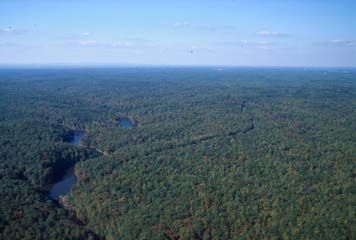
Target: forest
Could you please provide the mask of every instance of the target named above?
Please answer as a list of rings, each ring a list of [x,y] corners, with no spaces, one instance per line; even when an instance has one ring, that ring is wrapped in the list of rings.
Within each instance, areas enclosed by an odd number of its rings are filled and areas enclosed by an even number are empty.
[[[149,67],[123,67],[119,68],[74,68],[0,69],[0,239],[181,239],[356,239],[356,70],[349,68],[279,68]],[[62,202],[48,198],[46,193],[48,185],[52,184],[70,167],[74,168],[77,181]],[[87,133],[78,146],[68,143],[68,134],[74,130],[83,130]],[[122,128],[116,123],[121,118],[130,119],[135,125],[130,128]]]

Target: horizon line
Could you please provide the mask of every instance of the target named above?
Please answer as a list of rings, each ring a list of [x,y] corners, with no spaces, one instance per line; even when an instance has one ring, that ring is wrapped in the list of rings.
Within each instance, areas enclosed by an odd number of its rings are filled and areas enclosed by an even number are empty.
[[[329,66],[323,65],[229,65],[207,64],[186,64],[188,65],[182,64],[141,64],[129,63],[125,64],[113,63],[45,63],[41,64],[35,63],[0,63],[0,69],[23,68],[114,68],[158,68],[162,67],[171,68],[232,68],[306,68],[313,69],[317,68],[328,69],[356,69],[356,66],[342,65]]]

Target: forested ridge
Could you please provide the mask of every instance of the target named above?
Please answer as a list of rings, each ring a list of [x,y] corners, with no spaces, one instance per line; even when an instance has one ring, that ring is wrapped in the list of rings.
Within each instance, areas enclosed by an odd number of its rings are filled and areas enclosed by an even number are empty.
[[[356,233],[356,71],[352,69],[289,69],[225,68],[222,72],[211,68],[104,68],[100,69],[54,69],[0,70],[0,200],[0,239],[232,239],[355,239]],[[74,165],[78,181],[66,198],[67,208],[46,197],[44,189],[69,167]],[[87,132],[79,147],[65,142],[72,129],[81,129]],[[117,123],[119,117],[128,117],[137,125],[130,129],[120,128]],[[93,148],[100,149],[105,155],[99,156]]]

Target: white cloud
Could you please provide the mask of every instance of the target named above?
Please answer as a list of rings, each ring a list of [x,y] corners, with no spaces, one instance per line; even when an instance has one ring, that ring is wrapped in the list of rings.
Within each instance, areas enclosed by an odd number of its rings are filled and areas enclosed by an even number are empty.
[[[97,46],[98,44],[98,42],[94,40],[82,40],[84,41],[79,41],[79,45],[84,46]]]
[[[260,31],[256,32],[257,35],[265,37],[283,37],[288,36],[288,34],[274,31],[261,30],[263,31]]]
[[[265,46],[270,46],[274,44],[272,41],[262,41],[244,40],[238,40],[236,41],[229,41],[221,42],[220,44],[224,45],[233,46],[245,47],[246,46],[252,47]]]
[[[173,24],[173,27],[177,28],[181,28],[190,27],[191,26],[190,23],[186,22],[187,21],[179,22],[180,21],[176,22]]]
[[[212,48],[208,47],[202,47],[193,45],[193,46],[190,47],[190,51],[193,52],[197,51],[202,52],[214,52],[214,50]]]
[[[0,41],[0,47],[10,47],[19,46],[22,45],[17,43],[5,41]]]
[[[195,25],[185,21],[175,22],[173,25],[174,28],[191,29],[196,31],[213,32],[233,32],[233,33],[237,32],[236,28],[232,26],[224,25]]]
[[[16,30],[10,27],[6,27],[8,28],[4,28],[0,29],[0,32],[7,33],[15,32]]]
[[[312,43],[316,46],[329,47],[347,47],[352,48],[356,47],[356,42],[355,40],[347,39],[334,39],[330,40],[326,40]]]
[[[356,46],[356,42],[352,40],[338,39],[333,39],[335,40],[331,40],[326,43],[329,45],[344,47],[351,47]]]
[[[73,44],[85,47],[93,47],[112,48],[127,48],[125,49],[134,48],[142,48],[151,47],[153,46],[151,41],[140,38],[129,38],[118,41],[98,41],[90,39],[77,41]]]
[[[111,46],[114,47],[130,47],[135,46],[135,43],[128,41],[117,41],[119,42],[115,42],[111,43]]]
[[[273,44],[271,41],[257,41],[255,42],[257,45],[264,46],[269,46]]]
[[[14,28],[10,26],[11,27],[1,28],[0,29],[0,34],[18,34],[26,32],[23,30],[19,30]]]

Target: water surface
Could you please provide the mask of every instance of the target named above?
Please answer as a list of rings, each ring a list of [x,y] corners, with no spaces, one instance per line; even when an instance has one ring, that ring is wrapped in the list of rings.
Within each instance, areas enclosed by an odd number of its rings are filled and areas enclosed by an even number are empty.
[[[76,183],[77,179],[74,173],[74,167],[72,167],[66,171],[65,174],[54,183],[51,186],[48,194],[49,198],[54,199],[59,201],[60,197],[65,195],[71,190],[72,186]],[[85,131],[80,130],[76,130],[71,133],[71,138],[69,142],[74,145],[79,145],[81,140],[84,136],[86,134]]]
[[[65,174],[52,185],[51,186],[48,194],[49,198],[54,199],[59,201],[60,197],[65,195],[71,190],[72,186],[76,183],[77,179],[74,173],[74,167],[72,167],[66,171]],[[80,143],[81,139],[85,136],[86,132],[82,130],[75,130],[71,132],[70,141],[68,142],[74,145],[80,145]],[[123,127],[121,128],[129,129],[135,126],[134,122],[130,120],[131,119],[124,117],[120,117],[122,118],[117,119],[117,122],[118,126]]]
[[[63,177],[59,179],[56,183],[53,184],[49,192],[48,196],[52,199],[59,200],[61,196],[63,196],[67,194],[75,183],[76,183],[77,179],[74,173],[74,169],[72,168],[70,168]]]
[[[133,121],[128,118],[122,117],[120,118],[118,118],[117,121],[118,126],[122,127],[123,128],[128,129],[133,128],[135,124],[134,123]]]
[[[79,130],[75,130],[77,131],[73,131],[71,138],[70,143],[74,145],[79,145],[81,140],[84,136],[85,135],[85,131]]]

